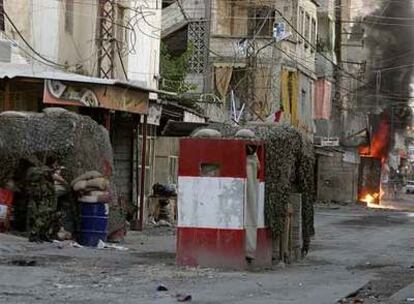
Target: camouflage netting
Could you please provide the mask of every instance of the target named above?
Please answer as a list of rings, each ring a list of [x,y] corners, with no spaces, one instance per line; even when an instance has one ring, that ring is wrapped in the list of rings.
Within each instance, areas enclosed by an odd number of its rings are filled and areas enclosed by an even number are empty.
[[[293,127],[286,125],[264,124],[253,124],[241,127],[252,130],[258,138],[262,139],[266,145],[266,163],[265,216],[267,225],[270,227],[274,236],[280,235],[283,231],[288,202],[290,193],[295,192],[302,193],[302,228],[304,240],[303,249],[307,251],[309,244],[310,236],[314,235],[313,214],[314,190],[314,160],[313,147],[312,143]],[[225,124],[213,123],[206,128],[208,128],[220,131],[224,138],[233,137],[240,128]]]
[[[46,113],[14,113],[6,112],[0,115],[0,183],[12,177],[17,164],[20,160],[24,159],[34,162],[45,163],[47,159],[52,157],[58,160],[59,164],[65,167],[65,177],[70,181],[86,171],[95,170],[109,175],[113,167],[113,155],[108,132],[89,117],[79,115],[68,111],[57,110]]]
[[[60,165],[66,167],[62,172],[68,183],[84,172],[95,170],[102,173],[110,178],[113,198],[112,210],[116,205],[116,189],[111,177],[113,169],[113,153],[109,135],[106,129],[89,117],[60,109],[48,108],[45,113],[3,112],[0,116],[0,186],[4,185],[8,180],[13,178],[20,162],[26,160],[35,165],[43,165],[51,158],[55,159]],[[113,213],[110,217],[109,232],[119,229],[126,220]]]
[[[302,193],[302,223],[303,243],[303,247],[302,249],[305,253],[308,252],[310,243],[310,237],[315,234],[314,225],[314,207],[313,205],[316,199],[315,178],[315,157],[313,148],[313,144],[308,140],[304,139],[302,142],[302,151],[299,162],[300,165],[298,169],[299,173],[299,192]]]

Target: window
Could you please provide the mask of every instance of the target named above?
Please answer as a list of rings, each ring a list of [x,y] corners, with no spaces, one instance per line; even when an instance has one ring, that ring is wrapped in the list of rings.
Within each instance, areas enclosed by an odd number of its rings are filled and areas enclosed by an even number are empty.
[[[207,177],[216,177],[220,176],[220,168],[221,168],[220,164],[216,164],[202,163],[200,166],[200,176]]]
[[[232,91],[234,92],[234,97],[236,110],[238,116],[240,110],[242,106],[242,102],[248,95],[247,89],[248,85],[247,84],[248,78],[246,68],[233,68],[232,74],[229,86],[228,93]],[[232,103],[230,97],[228,97],[226,106],[228,111],[232,111]]]
[[[66,0],[65,5],[65,31],[71,34],[73,34],[74,8],[74,0]]]
[[[162,0],[162,9],[163,9],[173,4],[175,1],[171,0]]]
[[[311,38],[310,42],[314,45],[316,44],[316,21],[313,17],[312,19],[311,30]]]
[[[247,20],[248,15],[247,11],[248,7],[244,1],[234,1],[221,0],[217,1],[213,1],[214,7],[212,13],[213,14],[212,31],[213,34],[228,36],[246,37],[248,24]]]
[[[273,33],[273,25],[275,21],[274,12],[270,7],[265,6],[263,7],[255,7],[250,9],[249,14],[248,34],[252,37],[254,36],[261,37],[271,37]]]
[[[306,105],[307,103],[307,93],[305,89],[302,89],[301,92],[301,116],[304,117]]]
[[[305,34],[304,33],[304,9],[301,7],[300,6],[299,13],[299,19],[298,24],[299,30],[298,30],[301,35]]]
[[[310,40],[310,16],[307,12],[306,15],[304,27],[304,35],[307,40]]]

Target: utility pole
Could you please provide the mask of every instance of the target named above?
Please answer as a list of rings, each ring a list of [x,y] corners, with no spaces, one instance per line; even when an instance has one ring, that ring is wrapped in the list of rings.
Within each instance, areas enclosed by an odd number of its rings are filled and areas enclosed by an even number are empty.
[[[247,79],[246,90],[247,88],[246,96],[247,94],[246,103],[247,107],[251,110],[250,113],[254,111],[255,93],[255,83],[256,79],[255,74],[257,70],[257,55],[254,53],[256,52],[255,47],[255,39],[252,39],[252,41],[248,43],[248,46],[246,51],[247,61],[246,65],[247,69],[246,74],[247,72]]]
[[[116,42],[115,33],[115,10],[116,4],[114,0],[99,0],[98,13],[98,37],[97,41],[98,47],[98,76],[102,78],[114,78],[114,69],[115,71],[114,63]]]
[[[342,10],[343,0],[335,0],[335,33],[336,31],[334,48],[337,60],[337,65],[335,68],[334,77],[336,86],[335,99],[335,104],[333,108],[334,112],[333,114],[336,133],[342,137],[343,131],[344,133],[344,128],[342,120],[343,115],[342,88],[342,77],[341,73],[342,65],[342,18]]]

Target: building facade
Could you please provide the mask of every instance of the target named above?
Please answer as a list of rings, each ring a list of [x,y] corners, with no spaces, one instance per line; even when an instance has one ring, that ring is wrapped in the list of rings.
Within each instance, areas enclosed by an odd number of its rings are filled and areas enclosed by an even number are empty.
[[[315,57],[316,53],[317,15],[318,2],[309,0],[293,1],[256,1],[252,0],[234,1],[213,0],[200,3],[199,1],[171,2],[163,8],[163,40],[171,50],[177,50],[177,44],[184,42],[196,49],[190,61],[190,70],[187,79],[196,85],[196,89],[190,92],[195,95],[211,120],[216,121],[230,121],[240,117],[248,121],[266,121],[282,108],[288,118],[288,122],[298,128],[311,137],[314,129],[313,117],[316,74]],[[283,38],[274,36],[280,28]]]
[[[4,0],[5,26],[2,35],[3,40],[12,42],[14,46],[27,61],[38,61],[69,71],[89,76],[136,81],[152,89],[158,89],[160,43],[161,11],[161,0],[139,1],[122,0],[114,1],[82,1],[66,0],[62,1],[46,0],[13,1],[9,0]],[[34,54],[31,47],[39,54]],[[13,24],[7,21],[9,17]],[[101,69],[106,70],[107,76]]]

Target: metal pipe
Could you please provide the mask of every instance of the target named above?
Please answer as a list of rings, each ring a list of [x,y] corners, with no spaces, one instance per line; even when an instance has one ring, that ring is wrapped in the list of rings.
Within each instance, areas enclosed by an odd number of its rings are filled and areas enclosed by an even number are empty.
[[[139,226],[137,230],[142,231],[144,227],[144,207],[145,185],[145,178],[146,156],[146,152],[147,130],[147,115],[144,115],[144,117],[142,127],[142,137],[141,166],[140,192],[139,209]]]

